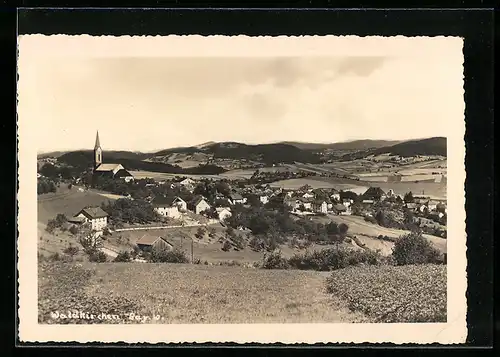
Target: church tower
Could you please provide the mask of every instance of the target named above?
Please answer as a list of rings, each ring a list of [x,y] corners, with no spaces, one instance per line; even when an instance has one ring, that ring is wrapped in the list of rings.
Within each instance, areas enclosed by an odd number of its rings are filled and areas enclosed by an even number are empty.
[[[97,132],[94,150],[94,169],[95,169],[100,165],[102,164],[102,149],[100,145],[100,143],[98,131]]]

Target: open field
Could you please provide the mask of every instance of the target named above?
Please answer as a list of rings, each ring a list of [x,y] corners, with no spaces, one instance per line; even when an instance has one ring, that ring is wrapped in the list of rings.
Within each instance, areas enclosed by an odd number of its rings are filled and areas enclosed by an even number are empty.
[[[316,188],[325,187],[333,187],[342,190],[351,190],[357,193],[364,193],[369,186],[379,187],[385,191],[392,189],[395,194],[403,195],[406,193],[411,191],[415,195],[423,195],[438,199],[446,199],[446,191],[447,187],[446,183],[436,182],[375,182],[349,180],[350,184],[343,184],[334,183],[339,179],[320,177],[314,177],[306,180],[310,181],[306,183],[315,188],[313,181],[319,181],[319,184],[315,184]],[[354,188],[347,188],[350,185]],[[290,186],[293,184],[286,183]]]
[[[306,178],[283,180],[274,182],[269,185],[272,187],[280,187],[286,189],[297,189],[305,185],[308,185],[315,189],[322,188],[328,189],[329,188],[334,188],[340,190],[351,190],[359,194],[364,192],[368,189],[369,185],[367,182],[362,184],[357,181],[345,179],[335,178],[328,178],[312,177],[310,178]]]
[[[185,252],[188,257],[191,257],[191,241],[193,241],[194,260],[200,259],[203,262],[214,263],[231,261],[237,263],[251,263],[261,261],[265,252],[258,252],[254,251],[248,247],[240,250],[236,250],[222,251],[222,243],[218,240],[225,237],[225,228],[220,225],[209,226],[215,230],[215,234],[213,238],[206,233],[202,239],[198,239],[195,235],[199,227],[190,227],[154,229],[143,231],[130,231],[114,232],[107,238],[106,245],[116,251],[125,250],[131,250],[136,243],[138,239],[145,235],[152,235],[164,237],[172,246]],[[284,257],[288,258],[297,253],[304,252],[305,249],[292,248],[287,245],[280,245],[280,249]],[[307,249],[314,250],[332,248],[332,245],[319,245],[313,244]],[[236,234],[241,234],[246,235],[247,233],[236,231]]]
[[[363,217],[355,216],[345,216],[329,215],[326,217],[317,217],[313,218],[327,224],[330,220],[338,223],[346,223],[349,227],[349,235],[354,235],[364,242],[366,241],[368,248],[370,244],[375,249],[382,249],[382,253],[386,253],[390,254],[389,248],[392,249],[392,242],[381,241],[373,238],[383,235],[396,239],[405,234],[409,234],[409,231],[387,228],[365,221]],[[422,235],[434,244],[441,252],[446,253],[447,249],[447,240],[442,238],[426,234]]]
[[[56,193],[51,193],[39,195],[37,200],[38,208],[38,222],[47,223],[49,219],[55,218],[58,213],[62,213],[69,217],[72,216],[86,206],[98,206],[103,202],[114,200],[122,196],[114,195],[107,193],[103,193],[93,190],[86,190],[81,193],[75,185],[71,190],[64,188],[59,189]]]
[[[159,172],[141,171],[135,171],[131,170],[130,172],[135,179],[143,179],[148,178],[158,180],[170,180],[176,177],[189,177],[195,179],[201,179],[208,178],[217,180],[223,178],[219,175],[193,175],[185,174],[163,173]]]
[[[447,322],[447,282],[446,265],[420,265],[418,266],[376,266],[354,267],[334,271],[328,281],[328,291],[345,301],[352,311],[360,311],[371,317],[376,322],[388,323]]]
[[[130,323],[126,315],[132,312],[142,316],[160,315],[159,323],[310,323],[317,322],[332,323],[369,322],[363,314],[350,311],[336,296],[326,292],[326,279],[329,273],[289,270],[268,270],[234,267],[209,266],[184,264],[114,263],[84,263],[79,265],[72,263],[42,263],[39,268],[39,323],[103,322],[98,320],[51,320],[50,312],[73,310],[91,313],[97,315],[102,312],[117,315],[117,319],[107,323]]]

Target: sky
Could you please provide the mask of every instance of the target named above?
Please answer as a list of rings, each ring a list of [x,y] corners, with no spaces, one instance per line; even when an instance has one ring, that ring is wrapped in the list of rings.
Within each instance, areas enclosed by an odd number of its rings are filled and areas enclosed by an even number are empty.
[[[463,76],[461,52],[452,46],[436,46],[419,51],[417,42],[411,51],[402,50],[330,53],[320,51],[316,54],[286,53],[272,53],[254,56],[250,53],[190,54],[148,55],[130,50],[125,54],[113,53],[111,49],[104,56],[84,50],[68,55],[55,51],[50,55],[35,56],[20,50],[18,95],[19,103],[19,119],[31,124],[38,152],[62,150],[93,149],[97,129],[103,150],[152,151],[172,147],[197,145],[209,141],[234,141],[252,144],[285,141],[328,143],[361,139],[399,140],[437,136],[447,136],[452,125],[463,120]],[[50,46],[37,46],[36,51],[50,53]]]

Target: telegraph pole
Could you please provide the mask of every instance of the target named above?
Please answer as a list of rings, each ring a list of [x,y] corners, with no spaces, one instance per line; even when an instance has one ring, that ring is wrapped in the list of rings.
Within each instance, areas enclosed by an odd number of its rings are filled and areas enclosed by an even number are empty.
[[[191,256],[192,260],[191,258],[193,265],[194,263],[194,241],[195,240],[191,239]]]

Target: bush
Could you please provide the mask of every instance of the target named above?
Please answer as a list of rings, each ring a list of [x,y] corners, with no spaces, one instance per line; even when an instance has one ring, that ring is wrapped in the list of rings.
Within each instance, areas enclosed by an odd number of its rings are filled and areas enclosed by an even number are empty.
[[[403,236],[395,242],[392,255],[397,265],[410,265],[425,264],[432,263],[430,264],[443,263],[443,258],[441,253],[425,238],[419,233],[413,232]]]
[[[100,251],[96,251],[89,254],[88,253],[89,261],[92,262],[103,263],[107,261],[107,256],[104,252]]]
[[[119,253],[118,254],[113,261],[114,262],[130,262],[132,259],[131,255],[128,251],[124,251]]]
[[[72,257],[79,253],[79,248],[70,244],[63,252],[68,255]]]
[[[225,240],[223,244],[221,249],[224,251],[228,251],[230,250],[232,246],[230,242],[227,240]]]
[[[148,258],[148,261],[154,263],[188,263],[189,261],[188,257],[186,256],[185,252],[177,249],[171,250],[165,250],[167,249],[159,250],[153,249],[153,250]]]
[[[287,261],[291,267],[303,270],[310,270],[325,271],[341,269],[350,266],[362,264],[373,265],[378,265],[382,263],[383,257],[377,252],[370,250],[355,250],[343,248],[333,248],[329,249],[316,250],[311,252],[307,252],[303,254],[296,254]]]
[[[263,269],[288,269],[289,265],[287,259],[283,257],[281,251],[278,250],[264,255],[262,266]]]

